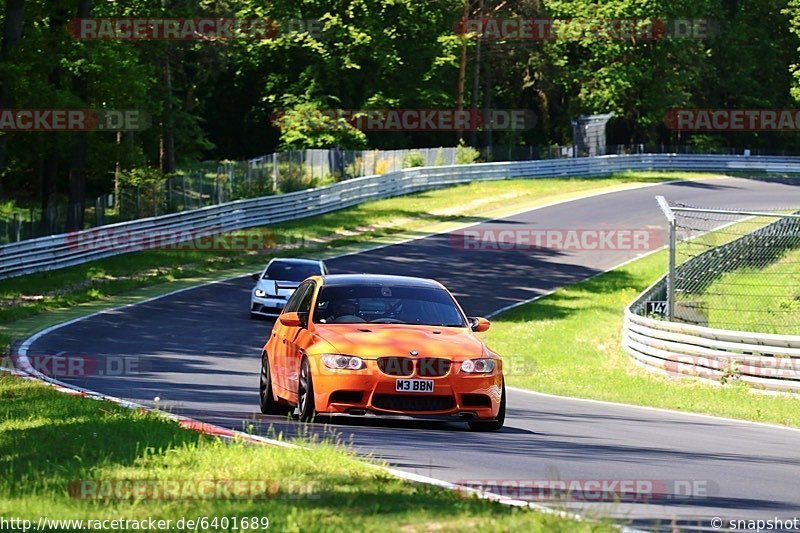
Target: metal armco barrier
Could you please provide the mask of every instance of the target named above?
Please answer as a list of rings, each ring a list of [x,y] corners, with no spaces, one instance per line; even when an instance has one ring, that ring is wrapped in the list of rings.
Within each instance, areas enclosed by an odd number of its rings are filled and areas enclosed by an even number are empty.
[[[580,177],[603,176],[623,171],[668,170],[732,172],[800,172],[800,157],[654,154],[637,154],[580,158],[414,168],[386,174],[353,179],[318,188],[281,195],[236,201],[195,210],[109,225],[73,233],[54,235],[0,246],[0,279],[72,266],[138,249],[120,249],[116,247],[76,246],[76,242],[88,242],[105,232],[124,232],[129,240],[146,242],[147,235],[156,232],[186,233],[186,240],[191,240],[191,232],[223,232],[260,226],[322,214],[371,200],[392,197],[466,182],[515,178]]]
[[[724,330],[654,319],[636,314],[629,307],[625,312],[623,331],[623,346],[634,361],[648,368],[679,376],[691,376],[721,382],[741,381],[754,388],[778,392],[800,393],[800,336],[789,336]]]
[[[648,302],[662,302],[670,299],[668,293],[669,277],[665,276],[641,294],[625,311],[622,339],[622,345],[635,362],[649,369],[675,376],[690,376],[722,383],[740,381],[756,389],[778,392],[800,393],[800,336],[726,330],[648,317]],[[760,236],[778,233],[788,222],[785,218],[765,227],[708,251],[692,259],[681,267],[690,275],[695,271],[724,271],[723,265],[727,263]]]

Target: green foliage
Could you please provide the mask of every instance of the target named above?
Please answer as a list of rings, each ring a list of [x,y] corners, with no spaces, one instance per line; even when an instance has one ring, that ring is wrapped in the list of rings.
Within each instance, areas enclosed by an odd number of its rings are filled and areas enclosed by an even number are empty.
[[[273,187],[273,183],[271,179],[262,179],[249,180],[245,179],[237,179],[232,182],[232,197],[236,199],[247,198],[252,198],[272,195],[277,193]]]
[[[441,146],[437,151],[434,162],[434,166],[442,166],[445,164],[444,151],[444,150]]]
[[[724,148],[724,144],[723,140],[716,136],[710,135],[694,135],[688,140],[688,144],[693,147],[694,151],[702,153],[717,153]]]
[[[671,108],[784,108],[800,99],[800,0],[762,0],[755,2],[720,0],[552,0],[486,3],[492,18],[640,19],[665,21],[667,34],[659,38],[606,38],[589,35],[576,39],[483,41],[478,64],[476,35],[457,35],[452,25],[462,14],[463,2],[456,0],[355,0],[342,4],[328,0],[222,1],[132,0],[128,2],[92,2],[91,17],[260,17],[284,22],[281,32],[272,38],[259,40],[169,41],[79,40],[60,30],[75,13],[75,0],[26,1],[19,45],[0,56],[0,94],[7,93],[16,108],[96,108],[140,110],[153,118],[150,128],[132,133],[92,132],[87,137],[86,187],[89,195],[110,192],[116,171],[148,167],[169,169],[171,159],[184,168],[200,160],[241,159],[283,149],[320,148],[403,148],[451,144],[445,134],[421,131],[388,133],[357,130],[345,118],[320,111],[400,108],[455,109],[461,52],[466,50],[465,106],[532,110],[539,118],[535,130],[491,133],[494,145],[551,145],[571,142],[571,119],[581,114],[615,112],[611,143],[664,143],[800,150],[800,138],[776,133],[738,133],[711,140],[667,130],[662,119]],[[41,205],[42,195],[66,196],[72,187],[76,134],[20,133],[2,134],[1,193]],[[711,21],[709,28],[694,24],[692,36],[674,36],[680,20]],[[44,168],[55,169],[54,185],[45,188]],[[459,164],[477,160],[462,149]],[[478,143],[491,140],[479,131]],[[298,20],[315,21],[311,26],[298,24]],[[0,11],[0,23],[9,15]]]
[[[355,128],[344,119],[332,113],[322,111],[315,104],[297,104],[278,117],[275,122],[281,133],[281,149],[287,150],[309,148],[330,148],[335,146],[348,149],[363,148],[366,144],[366,137],[364,133]]]
[[[422,153],[416,151],[407,153],[403,159],[403,168],[420,167],[425,166],[425,158]]]
[[[789,17],[789,29],[795,36],[800,37],[800,0],[789,0],[786,8],[781,13]],[[800,101],[800,62],[797,62],[797,58],[795,53],[795,61],[791,66],[791,73],[793,77],[793,84],[791,88],[791,94],[795,100]],[[796,48],[794,52],[800,52],[800,48]]]
[[[158,169],[148,167],[143,168],[134,168],[120,173],[119,180],[120,187],[133,187],[150,184],[163,182],[165,179],[165,175]]]
[[[304,167],[298,166],[288,166],[281,169],[278,180],[278,185],[281,192],[284,193],[294,192],[310,188],[316,185],[315,181],[309,176]]]
[[[456,148],[455,161],[456,164],[470,164],[476,162],[480,156],[479,151],[469,146],[466,146],[462,140]]]

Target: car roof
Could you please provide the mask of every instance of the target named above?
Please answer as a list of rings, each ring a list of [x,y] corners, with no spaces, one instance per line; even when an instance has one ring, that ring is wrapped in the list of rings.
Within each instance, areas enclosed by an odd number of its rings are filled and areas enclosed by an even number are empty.
[[[323,286],[387,286],[421,287],[442,289],[443,287],[439,282],[429,279],[415,277],[388,275],[364,274],[337,274],[333,275],[320,276]]]
[[[323,262],[319,260],[296,258],[275,258],[270,261],[270,263],[275,262],[279,262],[301,264],[308,264],[317,266]]]

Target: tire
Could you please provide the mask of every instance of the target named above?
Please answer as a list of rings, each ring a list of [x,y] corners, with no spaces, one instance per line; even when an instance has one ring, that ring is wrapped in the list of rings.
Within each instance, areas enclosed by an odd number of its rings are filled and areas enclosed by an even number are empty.
[[[483,421],[474,421],[468,422],[469,428],[471,431],[480,432],[486,432],[497,431],[503,427],[505,418],[506,408],[506,389],[503,381],[503,385],[501,399],[497,417],[495,420]]]
[[[275,400],[272,387],[270,370],[268,357],[263,353],[261,367],[259,387],[260,410],[262,414],[284,415],[288,413],[288,407]]]
[[[251,311],[249,314],[250,319],[259,320],[261,317],[257,314]]]
[[[298,381],[298,403],[297,408],[299,420],[305,422],[312,422],[316,415],[316,410],[315,406],[313,382],[311,371],[308,359],[304,358],[301,364],[300,375]]]

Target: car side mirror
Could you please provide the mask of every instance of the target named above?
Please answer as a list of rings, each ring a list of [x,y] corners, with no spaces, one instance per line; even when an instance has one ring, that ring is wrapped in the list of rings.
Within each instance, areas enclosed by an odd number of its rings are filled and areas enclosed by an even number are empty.
[[[255,273],[251,275],[251,278],[254,280],[259,280],[261,276],[261,274],[259,273]]]
[[[491,322],[485,318],[481,317],[469,317],[469,321],[472,331],[477,332],[483,332],[488,330],[491,326]]]
[[[308,313],[288,312],[280,315],[279,319],[282,324],[289,327],[301,327],[305,328],[307,326],[308,318]]]
[[[279,319],[282,325],[290,327],[298,327],[302,325],[302,321],[298,312],[288,312],[280,315]]]

